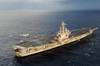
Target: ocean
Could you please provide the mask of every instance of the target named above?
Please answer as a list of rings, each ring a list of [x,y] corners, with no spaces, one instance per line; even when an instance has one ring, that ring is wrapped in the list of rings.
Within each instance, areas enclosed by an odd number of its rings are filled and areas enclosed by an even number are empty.
[[[22,10],[1,10],[0,13],[0,66],[100,66],[100,29],[100,11],[42,11]],[[60,25],[63,20],[67,25],[65,26],[70,30],[83,28],[88,27],[95,27],[99,28],[95,31],[93,33],[90,38],[83,40],[74,44],[75,45],[67,46],[67,45],[53,49],[53,50],[48,51],[34,55],[29,56],[22,58],[15,57],[14,52],[13,48],[12,50],[12,45],[17,44],[15,43],[21,42],[19,41],[25,38],[25,37],[20,36],[21,34],[26,33],[30,33],[29,37],[31,37],[46,34],[50,34],[56,32],[58,32]]]

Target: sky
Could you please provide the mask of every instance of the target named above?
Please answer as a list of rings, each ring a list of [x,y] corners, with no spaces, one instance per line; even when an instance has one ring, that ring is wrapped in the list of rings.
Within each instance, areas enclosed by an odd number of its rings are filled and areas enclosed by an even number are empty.
[[[0,0],[0,10],[100,10],[100,0]]]

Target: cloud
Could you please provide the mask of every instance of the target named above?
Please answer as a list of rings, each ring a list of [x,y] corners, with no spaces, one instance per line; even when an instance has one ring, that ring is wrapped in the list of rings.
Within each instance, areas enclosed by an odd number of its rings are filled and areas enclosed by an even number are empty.
[[[0,0],[0,2],[21,2],[23,0]]]
[[[28,2],[32,2],[39,3],[43,2],[45,0],[28,0]]]
[[[3,9],[26,9],[41,10],[77,10],[84,9],[82,10],[87,9],[100,9],[99,5],[100,7],[100,0],[0,0],[0,7],[1,11]]]
[[[0,0],[0,2],[26,2],[37,3],[50,2],[56,2],[59,1],[57,2],[61,1],[59,2],[64,1],[71,1],[69,0]]]

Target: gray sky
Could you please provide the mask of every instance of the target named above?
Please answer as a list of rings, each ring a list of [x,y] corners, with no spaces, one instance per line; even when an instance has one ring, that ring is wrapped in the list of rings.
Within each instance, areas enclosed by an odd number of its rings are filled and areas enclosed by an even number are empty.
[[[0,0],[0,10],[100,10],[100,0]]]

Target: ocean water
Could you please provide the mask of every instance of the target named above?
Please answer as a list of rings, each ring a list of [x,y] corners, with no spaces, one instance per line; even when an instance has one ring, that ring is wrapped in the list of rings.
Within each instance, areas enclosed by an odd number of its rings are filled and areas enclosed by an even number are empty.
[[[63,11],[58,12],[54,11],[21,11],[14,10],[10,11],[0,11],[0,66],[100,66],[100,30],[100,11],[78,11],[72,12],[74,11],[69,12]],[[78,29],[88,27],[98,27],[98,29],[94,32],[90,38],[83,40],[74,44],[75,45],[68,46],[66,45],[49,51],[41,53],[35,55],[27,56],[29,57],[19,58],[15,57],[14,52],[12,48],[12,44],[13,45],[17,43],[21,40],[25,38],[23,37],[21,37],[20,34],[25,33],[30,33],[29,37],[36,36],[44,34],[49,34],[58,31],[62,20],[66,23],[67,23],[67,25],[66,27],[71,30],[74,29]]]

